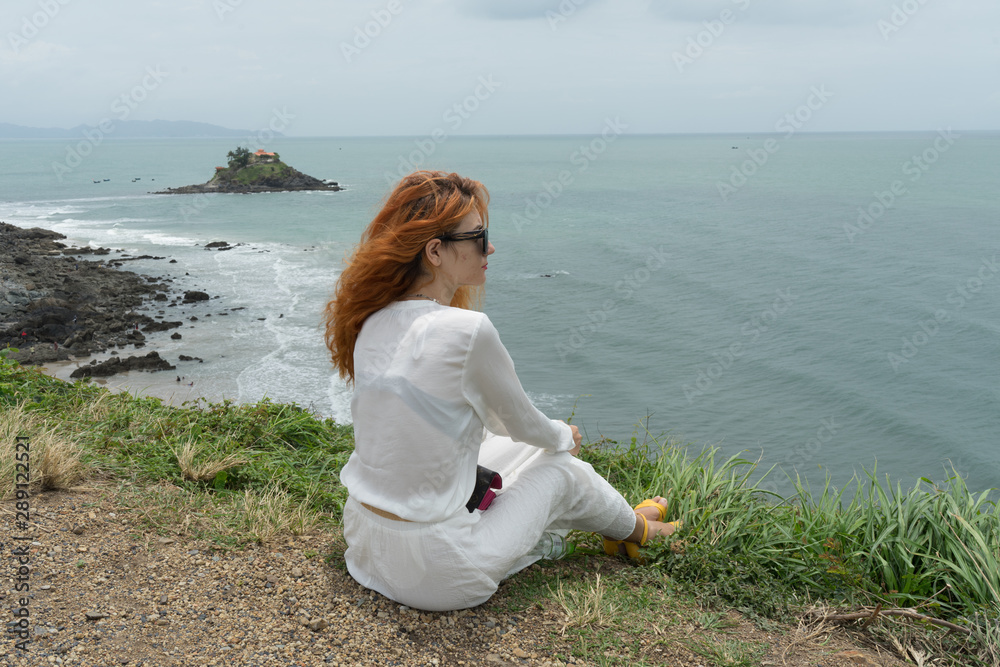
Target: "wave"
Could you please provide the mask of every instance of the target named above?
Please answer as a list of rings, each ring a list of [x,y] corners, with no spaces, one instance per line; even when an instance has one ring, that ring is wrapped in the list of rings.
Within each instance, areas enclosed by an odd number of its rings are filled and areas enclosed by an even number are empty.
[[[138,229],[126,227],[127,223],[145,223],[154,221],[142,218],[120,218],[108,220],[84,220],[73,218],[67,218],[50,225],[50,229],[65,235],[70,242],[78,245],[94,247],[113,245],[117,246],[130,245],[132,251],[142,250],[139,246],[155,246],[173,248],[192,247],[203,241],[198,239],[170,234],[161,230]]]

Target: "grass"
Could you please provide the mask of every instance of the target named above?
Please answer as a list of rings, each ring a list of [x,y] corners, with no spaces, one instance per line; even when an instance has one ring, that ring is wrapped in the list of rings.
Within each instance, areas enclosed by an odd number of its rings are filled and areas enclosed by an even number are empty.
[[[759,658],[765,653],[765,647],[758,643],[731,639],[723,639],[719,640],[692,640],[687,643],[693,652],[707,659],[713,664],[722,667],[753,667],[759,664]]]
[[[245,185],[257,183],[265,179],[286,174],[291,168],[282,162],[252,164],[240,169],[234,173],[229,167],[224,171],[218,172],[214,175],[212,180],[219,180],[228,181]]]
[[[29,435],[31,442],[31,473],[34,489],[66,488],[86,475],[115,482],[123,499],[138,510],[160,531],[178,523],[217,543],[231,546],[250,541],[263,542],[280,533],[299,533],[317,525],[336,526],[347,494],[336,477],[354,445],[350,428],[317,418],[298,406],[261,401],[253,405],[199,404],[180,408],[164,405],[159,399],[113,394],[84,383],[69,384],[19,366],[0,355],[0,475],[0,496],[9,497],[13,487],[13,434]]]
[[[586,447],[582,455],[633,503],[660,494],[670,502],[670,518],[684,518],[682,532],[644,548],[646,565],[625,568],[611,577],[595,573],[576,577],[580,564],[607,563],[596,536],[573,534],[578,552],[566,563],[546,563],[518,576],[508,587],[510,603],[524,607],[551,599],[565,618],[558,632],[575,639],[577,655],[604,664],[637,663],[643,633],[648,633],[648,611],[668,598],[689,600],[688,624],[702,632],[726,632],[725,614],[734,608],[761,626],[794,619],[806,606],[818,601],[832,607],[902,607],[961,625],[968,632],[946,634],[919,621],[883,620],[867,628],[870,634],[912,660],[914,651],[953,664],[995,664],[1000,643],[1000,509],[987,493],[971,494],[958,474],[939,486],[926,480],[907,491],[869,470],[849,488],[835,489],[828,483],[815,493],[798,479],[790,497],[779,498],[760,490],[758,462],[741,457],[721,458],[715,448],[697,452],[649,435],[623,445],[606,441]],[[17,365],[0,353],[0,497],[13,496],[15,435],[30,438],[33,491],[68,488],[84,479],[102,480],[154,531],[204,538],[225,549],[322,528],[337,533],[346,493],[336,477],[353,449],[352,429],[313,415],[300,407],[264,401],[249,405],[197,403],[176,408],[155,399],[113,394],[85,383],[69,384]],[[760,650],[754,643],[713,637],[693,637],[690,649],[716,665],[754,664]]]
[[[68,488],[83,478],[86,469],[82,461],[83,449],[76,437],[63,433],[60,429],[37,414],[26,410],[21,404],[0,412],[0,499],[13,496],[19,482],[25,479],[31,480],[27,490],[31,493]],[[23,439],[18,447],[18,437]]]
[[[562,629],[563,635],[568,627],[589,627],[595,625],[606,625],[613,621],[618,606],[605,599],[605,588],[602,584],[600,573],[594,578],[594,582],[581,590],[571,589],[564,589],[563,582],[559,581],[555,590],[548,588],[553,598],[565,612],[567,619]]]

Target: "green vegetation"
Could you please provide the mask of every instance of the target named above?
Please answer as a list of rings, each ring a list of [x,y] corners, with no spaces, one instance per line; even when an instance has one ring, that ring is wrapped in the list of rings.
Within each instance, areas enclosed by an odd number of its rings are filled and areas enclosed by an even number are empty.
[[[261,182],[271,178],[280,178],[289,175],[290,167],[283,163],[277,162],[275,163],[253,164],[241,169],[237,172],[233,174],[229,174],[230,181],[244,185],[248,185]]]
[[[243,168],[248,165],[251,155],[250,151],[245,147],[240,146],[231,151],[227,155],[229,168],[235,171]]]
[[[595,535],[576,534],[577,551],[568,561],[547,562],[515,578],[507,588],[514,603],[530,606],[542,598],[555,601],[567,614],[562,634],[573,638],[580,657],[611,663],[606,646],[625,646],[627,664],[641,654],[639,631],[648,630],[649,608],[669,596],[682,596],[698,609],[685,621],[701,628],[725,631],[728,611],[735,609],[762,626],[799,617],[810,606],[881,610],[881,621],[868,624],[869,635],[907,645],[948,664],[995,664],[1000,630],[1000,507],[987,493],[972,495],[957,474],[939,486],[927,480],[907,492],[871,471],[846,492],[828,485],[816,494],[798,481],[790,498],[776,498],[759,490],[757,463],[738,457],[721,460],[712,448],[693,455],[686,449],[651,437],[623,445],[606,441],[589,446],[582,455],[633,503],[660,494],[670,501],[670,518],[684,518],[683,531],[644,548],[645,564],[600,577],[591,564],[608,564]],[[104,481],[155,530],[182,529],[225,548],[322,527],[336,534],[346,493],[336,477],[353,447],[352,429],[315,417],[298,406],[262,401],[254,405],[198,404],[175,409],[154,399],[112,393],[84,383],[69,384],[16,365],[0,354],[0,496],[11,496],[13,434],[32,437],[33,477],[39,488],[65,488],[84,476]],[[692,638],[688,647],[713,664],[754,665],[762,647],[751,641]],[[887,620],[891,611],[907,610],[915,620]],[[949,633],[932,623],[944,620],[960,628]],[[636,650],[627,649],[630,628],[636,629]]]
[[[227,153],[228,167],[216,172],[211,180],[217,182],[224,182],[243,185],[263,184],[270,179],[278,179],[290,176],[293,169],[281,162],[278,153],[268,154],[262,157],[253,154],[246,148],[241,146]]]
[[[263,401],[253,405],[238,405],[228,402],[177,408],[165,405],[158,399],[115,394],[86,383],[71,384],[56,380],[0,356],[0,466],[0,498],[9,496],[13,488],[12,458],[5,449],[13,446],[13,434],[30,435],[32,440],[32,478],[35,489],[68,487],[85,473],[117,483],[122,493],[132,494],[135,507],[143,507],[152,525],[163,528],[178,517],[201,514],[191,524],[194,534],[231,546],[250,540],[262,541],[282,531],[300,532],[318,524],[336,526],[347,494],[336,478],[354,446],[351,428],[316,418],[298,406]],[[49,461],[77,461],[72,472],[61,472],[56,479],[68,481],[45,484],[53,475],[45,472]]]

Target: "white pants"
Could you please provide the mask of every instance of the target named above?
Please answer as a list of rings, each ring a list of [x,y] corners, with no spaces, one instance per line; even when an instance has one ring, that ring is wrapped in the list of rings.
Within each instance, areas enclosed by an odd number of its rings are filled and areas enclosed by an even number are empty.
[[[635,513],[624,498],[588,464],[564,452],[555,455],[496,435],[485,440],[479,458],[481,464],[500,473],[505,485],[488,510],[469,513],[464,507],[455,515],[437,523],[404,522],[378,516],[350,497],[344,509],[344,536],[348,546],[345,557],[349,572],[360,584],[410,607],[433,611],[455,610],[475,606],[489,599],[502,580],[538,560],[531,552],[545,532],[573,529],[594,532],[616,539],[626,538],[635,529]]]

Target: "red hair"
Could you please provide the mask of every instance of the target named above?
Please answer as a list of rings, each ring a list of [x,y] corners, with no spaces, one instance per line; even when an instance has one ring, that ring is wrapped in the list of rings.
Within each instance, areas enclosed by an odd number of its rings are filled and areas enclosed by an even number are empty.
[[[363,324],[368,317],[411,291],[419,279],[433,276],[434,267],[427,262],[423,251],[429,240],[453,232],[465,216],[474,210],[479,212],[484,225],[488,225],[487,210],[489,195],[482,183],[453,173],[418,171],[403,178],[388,196],[382,208],[363,233],[359,245],[355,248],[337,282],[334,296],[324,310],[325,338],[334,364],[343,378],[354,381],[353,349]],[[479,303],[483,287],[462,286],[458,288],[449,306],[467,308]]]

